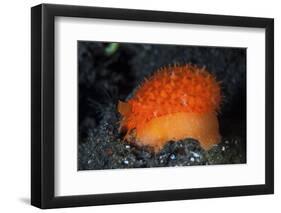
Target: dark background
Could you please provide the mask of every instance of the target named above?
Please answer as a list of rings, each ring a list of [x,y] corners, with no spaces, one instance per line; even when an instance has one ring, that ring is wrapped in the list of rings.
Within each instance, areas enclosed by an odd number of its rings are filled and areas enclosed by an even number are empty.
[[[132,168],[145,167],[172,166],[241,163],[246,163],[246,48],[224,48],[192,46],[160,45],[78,41],[79,101],[79,139],[78,170],[93,169]],[[222,143],[208,151],[202,150],[197,141],[190,139],[183,140],[176,143],[171,141],[160,153],[152,153],[144,148],[135,147],[121,141],[122,137],[118,131],[120,116],[116,109],[118,100],[127,100],[145,77],[149,77],[154,71],[161,67],[176,64],[190,63],[205,67],[216,76],[217,80],[221,82],[223,98],[219,114],[220,130],[222,137]]]

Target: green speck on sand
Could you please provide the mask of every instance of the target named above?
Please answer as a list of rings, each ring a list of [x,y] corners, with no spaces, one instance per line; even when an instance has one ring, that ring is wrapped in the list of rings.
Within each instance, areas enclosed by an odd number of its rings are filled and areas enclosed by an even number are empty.
[[[109,56],[115,53],[117,50],[119,46],[119,44],[117,43],[110,43],[105,49],[105,53],[108,57]]]

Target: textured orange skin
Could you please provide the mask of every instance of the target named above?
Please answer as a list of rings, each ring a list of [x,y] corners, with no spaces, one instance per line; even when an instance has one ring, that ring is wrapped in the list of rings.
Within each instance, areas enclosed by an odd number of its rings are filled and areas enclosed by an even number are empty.
[[[118,110],[122,115],[121,128],[127,132],[126,139],[134,132],[135,140],[132,142],[142,145],[146,145],[152,147],[155,151],[159,151],[169,140],[178,140],[186,138],[192,138],[197,139],[202,147],[207,150],[220,141],[219,126],[216,114],[220,104],[221,99],[220,90],[220,86],[213,75],[203,68],[188,64],[183,66],[175,66],[163,68],[157,71],[147,80],[141,85],[135,93],[133,98],[125,102],[119,102],[118,106]]]

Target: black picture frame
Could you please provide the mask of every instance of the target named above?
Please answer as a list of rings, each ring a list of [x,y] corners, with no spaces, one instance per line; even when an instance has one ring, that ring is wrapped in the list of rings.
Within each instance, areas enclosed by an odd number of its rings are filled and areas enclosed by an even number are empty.
[[[31,111],[31,204],[43,209],[50,208],[70,207],[112,204],[147,202],[220,197],[270,194],[274,193],[274,20],[269,18],[261,18],[214,15],[172,12],[137,10],[105,8],[97,7],[73,6],[46,4],[42,4],[31,8]],[[54,76],[54,18],[59,16],[68,17],[93,18],[168,23],[196,24],[203,25],[231,26],[257,28],[264,28],[266,33],[265,63],[265,68],[266,76],[265,80],[266,86],[266,107],[265,168],[265,184],[259,185],[254,185],[191,189],[187,189],[156,191],[104,194],[65,196],[56,197],[54,194],[55,184],[54,180],[55,176],[54,165],[54,130],[55,114],[54,107],[55,101]]]

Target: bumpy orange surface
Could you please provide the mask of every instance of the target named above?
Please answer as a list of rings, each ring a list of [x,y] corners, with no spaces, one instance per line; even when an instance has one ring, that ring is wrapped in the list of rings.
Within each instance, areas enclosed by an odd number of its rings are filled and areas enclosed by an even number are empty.
[[[169,140],[178,140],[186,138],[192,138],[198,140],[201,146],[205,149],[209,149],[215,144],[219,143],[220,138],[217,114],[221,99],[220,86],[213,75],[203,68],[188,64],[183,66],[172,66],[163,68],[155,72],[150,78],[145,80],[137,90],[132,98],[126,102],[119,102],[118,109],[122,116],[121,129],[127,132],[125,139],[134,137],[133,142],[142,145],[146,145],[152,147],[155,151],[159,151]]]

